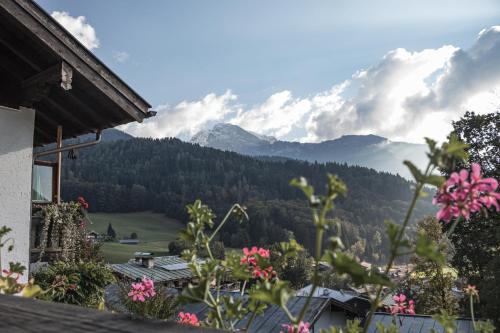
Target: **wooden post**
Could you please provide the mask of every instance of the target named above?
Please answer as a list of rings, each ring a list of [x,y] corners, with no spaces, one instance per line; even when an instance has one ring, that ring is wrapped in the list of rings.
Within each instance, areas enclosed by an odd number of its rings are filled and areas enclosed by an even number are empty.
[[[55,181],[56,185],[55,190],[55,203],[60,205],[61,201],[61,173],[62,153],[58,152],[56,156],[56,174]],[[57,128],[57,140],[56,147],[61,149],[62,145],[62,126],[59,125]]]

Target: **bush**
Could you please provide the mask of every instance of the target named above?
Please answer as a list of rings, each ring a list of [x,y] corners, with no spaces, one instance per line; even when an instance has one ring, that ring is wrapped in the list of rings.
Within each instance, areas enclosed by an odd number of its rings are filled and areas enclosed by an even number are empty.
[[[133,299],[129,294],[132,289],[131,284],[123,283],[120,286],[120,297],[123,304],[127,310],[133,317],[163,320],[175,318],[174,317],[177,311],[178,303],[175,295],[168,294],[167,290],[163,287],[156,287],[152,286],[154,292],[153,296],[145,296],[143,301]]]
[[[104,290],[105,286],[116,281],[110,269],[102,263],[90,262],[58,262],[42,270],[35,274],[34,277],[40,287],[47,292],[41,294],[40,298],[56,302],[78,305],[93,308],[98,308],[103,304]]]
[[[180,239],[176,239],[176,240],[170,242],[168,246],[169,254],[172,255],[179,255],[183,252],[182,251],[189,248],[189,244],[188,246],[185,241]]]

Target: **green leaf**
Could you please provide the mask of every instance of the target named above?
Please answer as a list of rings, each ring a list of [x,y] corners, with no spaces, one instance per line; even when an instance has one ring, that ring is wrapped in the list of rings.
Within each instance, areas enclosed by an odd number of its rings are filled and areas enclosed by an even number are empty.
[[[9,262],[9,270],[13,273],[18,273],[23,274],[26,269],[27,268],[19,263]]]
[[[256,287],[251,290],[249,294],[252,299],[264,302],[270,304],[275,304],[281,307],[285,307],[290,297],[292,292],[289,287],[286,281],[279,280],[272,283],[268,281],[258,282]]]
[[[28,284],[23,288],[22,293],[22,295],[23,297],[32,298],[36,297],[42,293],[42,289],[37,285],[32,284]]]
[[[391,243],[391,245],[395,245],[394,244],[398,235],[401,230],[401,227],[393,222],[389,220],[385,220],[384,223],[386,225],[387,233],[389,240]]]
[[[0,239],[4,236],[11,231],[12,231],[12,229],[5,226],[2,226],[0,229]]]
[[[334,199],[338,194],[342,194],[343,195],[347,192],[347,188],[346,184],[342,181],[335,175],[329,173],[327,174],[328,182],[328,196],[332,199]]]
[[[456,321],[457,317],[448,314],[445,310],[441,310],[439,314],[436,314],[431,317],[443,326],[445,332],[448,333],[454,333],[456,328]],[[435,332],[437,331],[432,330]]]
[[[444,256],[439,250],[436,243],[428,238],[423,234],[419,233],[416,243],[415,247],[415,251],[418,256],[422,257],[440,264],[444,264],[445,260]]]
[[[300,178],[295,178],[291,180],[290,185],[296,187],[302,191],[308,200],[311,206],[315,206],[319,205],[320,201],[318,197],[314,194],[314,188],[310,185],[308,183],[305,177],[298,177]]]
[[[351,278],[356,285],[370,284],[374,284],[387,286],[391,286],[392,284],[388,277],[373,270],[371,271],[366,270],[361,264],[356,261],[356,259],[344,253],[340,252],[326,251],[326,252],[323,258],[340,274],[346,274],[351,277]]]
[[[442,185],[445,181],[445,177],[437,175],[431,175],[427,177],[426,182],[428,184],[434,185],[434,186],[438,187],[438,188],[442,186]]]
[[[455,157],[462,159],[466,159],[468,156],[466,149],[468,145],[460,140],[456,134],[452,133],[450,136],[449,142],[443,144],[443,148],[445,152]]]
[[[406,159],[403,163],[408,167],[413,176],[416,181],[416,182],[420,182],[424,181],[424,176],[418,168],[411,162],[407,160]]]
[[[428,146],[431,153],[434,152],[436,147],[437,143],[436,141],[427,137],[426,136],[425,140]]]
[[[481,333],[492,333],[495,331],[495,327],[491,321],[490,320],[482,321],[484,320],[480,320],[476,322],[476,331],[480,332]]]

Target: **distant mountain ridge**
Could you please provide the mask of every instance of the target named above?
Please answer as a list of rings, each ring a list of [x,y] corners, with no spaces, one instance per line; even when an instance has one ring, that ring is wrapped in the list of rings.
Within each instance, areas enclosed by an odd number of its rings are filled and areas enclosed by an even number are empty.
[[[230,151],[252,156],[275,156],[321,163],[328,162],[346,163],[350,165],[357,165],[372,168],[378,171],[382,171],[400,175],[407,178],[411,178],[410,174],[402,163],[406,159],[410,160],[420,167],[426,163],[426,146],[422,144],[415,144],[403,142],[393,142],[383,137],[372,135],[345,135],[337,139],[325,141],[318,143],[305,143],[281,141],[272,137],[255,134],[235,125],[234,124],[217,124],[210,130],[204,130],[199,132],[192,137],[191,142],[203,146]]]

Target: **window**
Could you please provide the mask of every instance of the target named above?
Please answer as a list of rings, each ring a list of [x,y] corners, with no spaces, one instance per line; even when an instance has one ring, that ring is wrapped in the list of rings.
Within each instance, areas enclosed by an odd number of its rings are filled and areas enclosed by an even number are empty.
[[[33,170],[32,201],[41,203],[46,202],[52,202],[53,198],[54,190],[54,173],[55,169],[53,164],[49,162],[43,162],[43,163],[36,161],[33,168]]]

